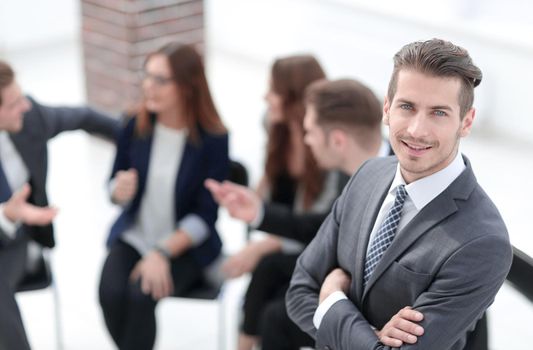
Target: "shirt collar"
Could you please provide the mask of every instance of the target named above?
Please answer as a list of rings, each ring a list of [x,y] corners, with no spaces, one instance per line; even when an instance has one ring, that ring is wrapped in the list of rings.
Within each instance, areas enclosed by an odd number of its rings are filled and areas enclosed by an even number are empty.
[[[466,167],[459,151],[453,161],[445,168],[435,173],[406,185],[400,171],[400,164],[398,163],[395,176],[389,191],[393,195],[395,195],[396,187],[403,184],[410,198],[413,202],[417,210],[419,211],[448,187],[461,173]]]

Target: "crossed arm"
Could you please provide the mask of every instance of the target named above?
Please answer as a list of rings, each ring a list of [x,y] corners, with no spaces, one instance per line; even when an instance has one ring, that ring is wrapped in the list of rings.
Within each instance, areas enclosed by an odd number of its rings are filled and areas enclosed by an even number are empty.
[[[396,347],[403,349],[448,349],[458,342],[467,329],[473,325],[493,300],[496,293],[504,279],[511,260],[511,252],[501,248],[507,244],[501,237],[488,234],[464,244],[445,261],[427,289],[420,294],[409,306],[424,316],[422,320],[416,321],[421,316],[407,311],[397,310],[396,315],[381,329],[376,332],[373,326],[354,302],[348,299],[337,301],[325,314],[317,330],[312,321],[319,304],[321,290],[328,286],[327,276],[337,267],[347,266],[354,261],[338,255],[338,251],[346,245],[339,242],[339,225],[341,214],[338,208],[342,206],[342,196],[337,202],[316,237],[302,254],[298,260],[286,298],[288,314],[297,325],[316,339],[318,349],[327,346],[336,349],[375,350]],[[410,322],[407,326],[407,333],[418,337],[414,343],[405,338],[406,334],[398,335],[398,330],[405,333],[405,319]],[[336,279],[337,287],[331,291],[340,290],[350,295],[348,290],[337,282],[345,277]],[[409,333],[412,326],[422,326],[423,334],[419,336],[420,330]],[[402,341],[402,345],[392,342],[390,338]],[[322,300],[329,294],[322,291],[323,295]],[[468,273],[465,272],[465,266],[469,266]],[[479,252],[487,253],[481,256]]]

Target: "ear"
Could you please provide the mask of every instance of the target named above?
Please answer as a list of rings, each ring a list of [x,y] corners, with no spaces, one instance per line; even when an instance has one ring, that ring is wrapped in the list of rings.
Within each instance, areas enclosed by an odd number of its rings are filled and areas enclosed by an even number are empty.
[[[465,137],[469,135],[474,121],[476,112],[475,108],[471,108],[466,114],[461,122],[460,137]]]
[[[346,143],[347,136],[343,130],[339,129],[332,129],[329,134],[330,144],[337,149],[343,148]]]
[[[389,125],[389,120],[390,104],[389,100],[387,96],[384,97],[383,112],[383,121],[384,125]]]

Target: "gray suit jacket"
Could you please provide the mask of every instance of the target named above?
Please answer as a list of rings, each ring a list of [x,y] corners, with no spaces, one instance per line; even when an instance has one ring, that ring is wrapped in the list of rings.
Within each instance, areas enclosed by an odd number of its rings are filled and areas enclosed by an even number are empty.
[[[400,349],[448,350],[464,348],[467,332],[492,302],[510,267],[512,252],[505,225],[493,203],[478,184],[468,161],[465,157],[466,168],[450,186],[419,212],[407,226],[399,232],[373,273],[364,291],[362,285],[363,271],[369,236],[379,210],[394,177],[397,161],[395,157],[370,160],[354,175],[335,204],[316,237],[298,259],[286,300],[289,316],[305,331],[315,338],[319,349],[348,349],[352,350],[389,349],[378,341],[372,327],[380,329],[403,307],[412,306],[424,314],[424,320],[420,323],[426,331],[416,344],[404,346]],[[312,319],[317,307],[320,288],[327,274],[338,266],[351,275],[352,280],[347,300],[339,301],[326,313],[318,330],[313,326]]]

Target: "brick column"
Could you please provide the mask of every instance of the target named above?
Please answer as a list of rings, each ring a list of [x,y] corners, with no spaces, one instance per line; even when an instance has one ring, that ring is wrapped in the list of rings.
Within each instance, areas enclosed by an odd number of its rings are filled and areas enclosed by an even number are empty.
[[[121,112],[132,107],[139,97],[139,84],[138,73],[141,69],[146,54],[160,47],[170,41],[177,41],[202,45],[204,41],[204,23],[203,0],[81,0],[84,62],[86,81],[87,100],[90,104],[112,112]]]

